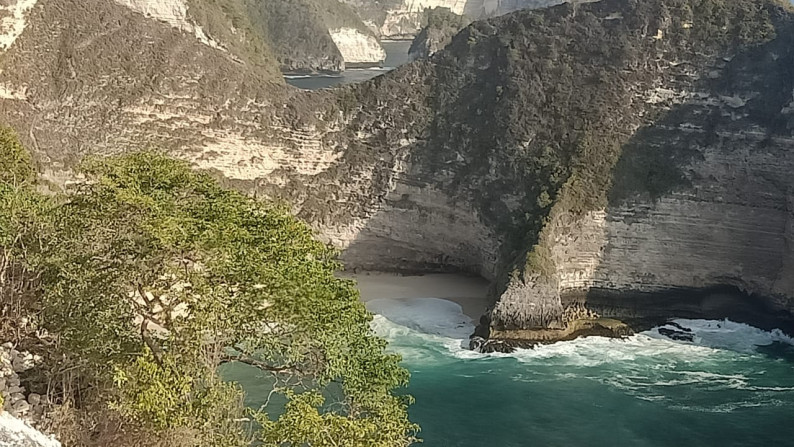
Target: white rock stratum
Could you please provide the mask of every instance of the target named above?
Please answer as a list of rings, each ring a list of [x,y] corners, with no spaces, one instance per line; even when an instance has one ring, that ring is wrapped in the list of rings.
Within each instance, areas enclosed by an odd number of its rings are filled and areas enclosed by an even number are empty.
[[[381,46],[376,37],[362,32],[353,28],[340,28],[329,30],[332,39],[341,53],[346,64],[381,64],[386,58],[386,52]]]

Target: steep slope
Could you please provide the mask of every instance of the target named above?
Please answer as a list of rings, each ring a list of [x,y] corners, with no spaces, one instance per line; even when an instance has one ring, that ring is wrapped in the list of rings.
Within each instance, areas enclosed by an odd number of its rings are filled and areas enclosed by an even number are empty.
[[[409,50],[409,54],[413,60],[430,57],[448,45],[454,36],[458,34],[464,27],[468,25],[471,21],[468,17],[459,15],[446,8],[438,8],[426,11],[426,24],[414,39]]]
[[[252,61],[198,23],[218,45],[207,44],[192,30],[147,18],[120,4],[97,0],[41,0],[27,13],[26,26],[0,60],[0,119],[17,127],[55,185],[70,177],[70,168],[82,155],[159,147],[209,170],[239,188],[287,200],[325,239],[341,248],[348,267],[416,271],[460,270],[492,279],[494,306],[477,333],[498,340],[530,342],[612,331],[605,318],[622,318],[636,327],[672,316],[727,317],[794,332],[792,187],[794,86],[791,13],[775,1],[747,0],[615,0],[517,13],[469,26],[430,61],[418,61],[370,82],[334,91],[299,92],[269,81]]]

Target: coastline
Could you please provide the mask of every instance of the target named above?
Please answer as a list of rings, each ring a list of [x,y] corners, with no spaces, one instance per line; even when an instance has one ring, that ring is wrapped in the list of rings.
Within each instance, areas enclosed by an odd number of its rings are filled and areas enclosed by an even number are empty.
[[[449,274],[403,275],[394,273],[374,272],[362,272],[355,274],[344,274],[339,276],[349,279],[356,280],[361,294],[361,300],[365,303],[377,299],[387,299],[406,300],[418,298],[436,298],[451,301],[460,305],[464,313],[476,322],[487,311],[488,303],[487,294],[489,283],[483,278]]]

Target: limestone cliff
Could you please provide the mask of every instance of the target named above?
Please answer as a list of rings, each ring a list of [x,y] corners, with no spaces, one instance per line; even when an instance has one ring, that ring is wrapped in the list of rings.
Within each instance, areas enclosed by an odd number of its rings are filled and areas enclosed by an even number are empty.
[[[563,0],[379,0],[340,0],[355,7],[364,22],[375,32],[383,38],[402,39],[413,39],[426,24],[426,10],[437,8],[446,8],[459,15],[464,15],[476,20],[507,14],[521,9],[534,8],[540,8],[565,2]]]
[[[336,28],[330,30],[331,38],[341,54],[346,65],[346,67],[380,65],[386,58],[386,52],[374,36],[366,32],[353,28]]]
[[[350,7],[334,0],[271,0],[267,1],[253,0],[245,0],[245,13],[259,30],[278,58],[282,71],[289,72],[337,72],[344,71],[347,65],[379,65],[385,58],[385,52],[376,37],[362,22]],[[191,0],[198,4],[200,0]]]
[[[523,11],[469,26],[431,60],[416,62],[366,83],[332,91],[300,92],[271,81],[257,65],[256,52],[238,50],[199,20],[207,41],[179,23],[153,19],[121,3],[98,0],[40,0],[31,8],[20,8],[24,22],[0,60],[0,119],[18,129],[54,185],[67,183],[75,162],[85,155],[158,147],[211,171],[231,185],[263,195],[284,199],[328,241],[343,249],[343,259],[350,268],[425,271],[457,270],[479,274],[493,281],[494,306],[479,333],[496,338],[533,340],[538,330],[569,332],[574,318],[619,317],[639,327],[647,321],[674,316],[724,317],[792,330],[794,237],[791,173],[794,114],[794,19],[777,1],[745,0],[610,0],[578,6],[563,5],[540,11]]]

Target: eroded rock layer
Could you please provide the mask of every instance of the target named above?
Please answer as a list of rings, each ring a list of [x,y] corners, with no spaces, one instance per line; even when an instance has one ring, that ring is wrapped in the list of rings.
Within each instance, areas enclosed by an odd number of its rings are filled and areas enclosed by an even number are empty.
[[[678,315],[732,318],[788,328],[794,311],[792,165],[794,66],[791,13],[775,1],[665,0],[610,0],[578,6],[563,5],[540,11],[523,11],[467,27],[431,60],[416,62],[364,84],[323,92],[300,92],[279,84],[261,68],[264,60],[250,43],[233,45],[208,30],[206,40],[195,29],[209,29],[200,19],[189,27],[155,19],[123,3],[98,0],[41,0],[20,10],[24,25],[9,27],[16,36],[0,59],[0,118],[18,129],[54,186],[66,183],[81,157],[156,147],[182,158],[243,190],[285,200],[328,241],[340,247],[349,268],[419,271],[457,270],[479,274],[493,281],[494,306],[477,333],[507,339],[571,334],[572,328],[603,328],[610,317],[640,322]]]

